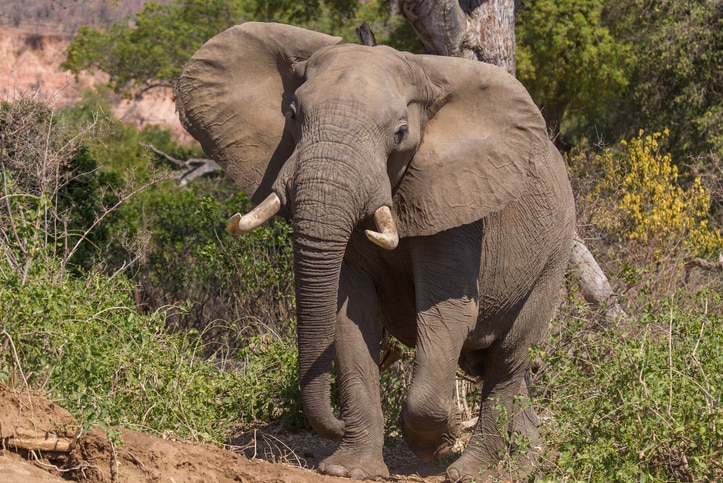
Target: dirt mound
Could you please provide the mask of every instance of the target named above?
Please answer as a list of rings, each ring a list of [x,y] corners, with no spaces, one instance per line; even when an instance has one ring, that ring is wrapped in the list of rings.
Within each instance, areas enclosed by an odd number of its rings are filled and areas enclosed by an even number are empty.
[[[103,429],[95,428],[84,434],[74,418],[66,411],[47,399],[0,386],[0,471],[4,483],[40,481],[133,482],[150,482],[171,481],[179,483],[192,482],[310,482],[339,481],[339,479],[319,475],[309,470],[258,460],[250,460],[241,455],[216,447],[161,438],[122,428],[111,439]]]
[[[202,482],[296,482],[301,483],[350,481],[346,479],[323,476],[309,469],[257,459],[250,459],[236,452],[212,446],[159,437],[123,428],[113,429],[111,435],[97,426],[85,433],[69,412],[43,397],[0,384],[0,474],[4,483],[21,483],[72,481],[99,483],[118,482],[174,482],[179,483]],[[280,438],[270,445],[272,437],[253,434],[253,439],[259,441],[253,447],[259,458],[278,459],[279,452],[269,447],[275,444],[283,445],[289,454],[302,455],[295,463],[308,465],[313,469],[314,465],[331,451],[332,446],[308,434]],[[395,475],[392,479],[396,481],[425,482],[441,481],[437,476],[443,469],[434,465],[426,465],[412,458],[406,448],[389,448],[390,468]]]

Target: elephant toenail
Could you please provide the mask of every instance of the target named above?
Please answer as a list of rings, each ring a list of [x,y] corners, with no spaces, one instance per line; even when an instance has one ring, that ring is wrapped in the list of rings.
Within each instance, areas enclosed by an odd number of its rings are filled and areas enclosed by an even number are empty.
[[[451,483],[455,483],[459,481],[461,477],[459,471],[451,468],[447,470],[447,475],[448,479]]]
[[[357,469],[352,470],[349,474],[350,479],[358,480],[363,480],[367,477],[366,476],[363,470],[357,468]]]
[[[344,467],[339,465],[329,465],[322,469],[322,472],[326,474],[331,476],[342,477],[346,476],[346,471]]]

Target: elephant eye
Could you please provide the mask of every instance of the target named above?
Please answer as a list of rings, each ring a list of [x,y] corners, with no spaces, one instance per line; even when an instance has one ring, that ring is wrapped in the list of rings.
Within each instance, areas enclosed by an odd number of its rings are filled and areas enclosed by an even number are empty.
[[[406,137],[408,133],[408,125],[406,124],[402,124],[402,125],[398,127],[394,134],[394,139],[395,145],[399,145]]]
[[[293,101],[284,114],[287,119],[294,120],[296,119],[296,114],[297,110],[296,105]]]

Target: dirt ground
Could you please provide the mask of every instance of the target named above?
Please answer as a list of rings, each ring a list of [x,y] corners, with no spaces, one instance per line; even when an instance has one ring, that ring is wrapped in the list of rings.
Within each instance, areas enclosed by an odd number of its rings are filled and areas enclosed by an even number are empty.
[[[275,435],[265,431],[250,432],[245,440],[227,449],[159,437],[123,428],[111,437],[102,429],[94,428],[85,434],[70,413],[49,400],[0,385],[0,479],[4,483],[26,483],[72,481],[99,483],[116,482],[172,482],[177,483],[214,482],[296,482],[301,483],[347,481],[351,480],[319,475],[314,470],[316,464],[333,450],[333,444],[308,433]],[[385,458],[393,475],[390,480],[400,482],[442,482],[443,466],[418,461],[401,442],[386,449]]]

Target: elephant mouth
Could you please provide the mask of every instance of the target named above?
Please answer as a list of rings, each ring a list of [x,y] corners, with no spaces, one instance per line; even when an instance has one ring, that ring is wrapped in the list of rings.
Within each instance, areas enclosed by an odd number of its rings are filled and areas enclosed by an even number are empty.
[[[281,200],[275,193],[271,193],[263,202],[245,215],[237,213],[230,217],[227,223],[227,231],[234,236],[239,236],[248,233],[263,224],[279,212],[281,208]],[[365,234],[370,241],[383,249],[392,250],[398,246],[399,236],[391,210],[388,206],[381,206],[373,213],[377,231],[365,229]]]

